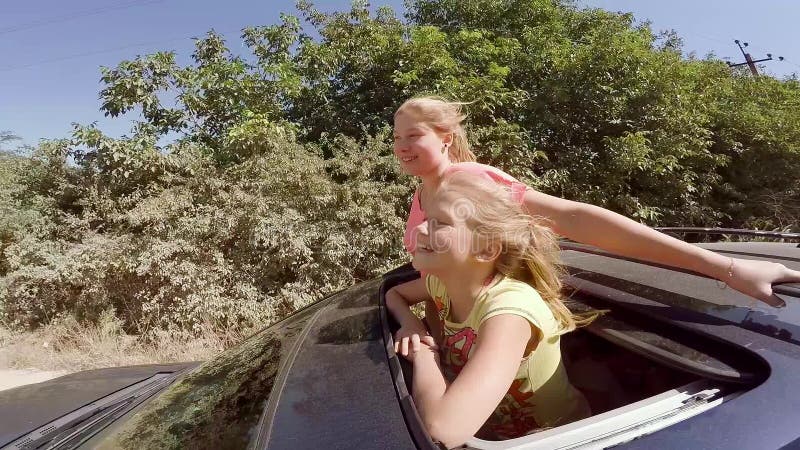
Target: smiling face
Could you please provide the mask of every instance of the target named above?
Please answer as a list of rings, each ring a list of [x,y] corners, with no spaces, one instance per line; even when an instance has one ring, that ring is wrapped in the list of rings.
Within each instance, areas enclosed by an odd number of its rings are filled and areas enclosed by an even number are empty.
[[[439,276],[457,273],[467,266],[476,263],[476,237],[466,222],[474,210],[465,198],[459,198],[454,192],[436,192],[436,194],[424,206],[428,219],[417,227],[417,244],[412,264],[418,270]]]
[[[418,120],[412,113],[403,111],[395,116],[394,129],[394,153],[398,160],[403,171],[409,175],[422,176],[437,170],[449,163],[447,152],[443,151],[445,145],[449,145],[452,139],[452,134],[441,134],[424,122]]]

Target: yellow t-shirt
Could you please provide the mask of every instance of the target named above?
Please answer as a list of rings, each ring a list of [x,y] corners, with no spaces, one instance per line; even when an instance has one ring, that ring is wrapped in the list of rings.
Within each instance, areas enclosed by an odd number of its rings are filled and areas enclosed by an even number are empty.
[[[427,275],[426,286],[438,309],[440,321],[443,325],[442,365],[447,379],[452,382],[465,365],[474,350],[481,324],[486,320],[499,314],[513,314],[525,318],[532,325],[532,337],[511,387],[482,430],[502,439],[518,437],[540,428],[557,426],[590,416],[588,404],[582,394],[570,384],[561,357],[557,323],[550,309],[535,289],[527,283],[504,277],[484,291],[476,301],[466,320],[460,323],[453,322],[450,312],[450,301],[443,283],[435,276]]]

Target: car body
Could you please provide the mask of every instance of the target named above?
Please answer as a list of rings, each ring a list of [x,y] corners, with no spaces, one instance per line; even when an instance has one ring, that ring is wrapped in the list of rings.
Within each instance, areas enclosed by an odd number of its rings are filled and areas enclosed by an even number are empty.
[[[392,286],[419,276],[408,264],[377,278],[351,287],[312,304],[206,362],[107,369],[77,373],[44,382],[0,392],[0,448],[121,448],[420,449],[440,448],[423,429],[410,394],[411,367],[394,353],[392,335],[396,325],[385,308],[384,293]],[[698,274],[611,255],[592,247],[566,242],[561,244],[572,308],[607,310],[593,325],[563,337],[562,351],[570,378],[588,397],[596,415],[574,423],[507,441],[470,440],[465,447],[478,449],[601,448],[615,445],[623,449],[753,448],[784,448],[800,445],[800,397],[794,384],[800,370],[800,284],[775,285],[776,292],[788,305],[776,310]],[[800,271],[800,246],[786,242],[722,242],[697,244],[729,256],[776,261]]]

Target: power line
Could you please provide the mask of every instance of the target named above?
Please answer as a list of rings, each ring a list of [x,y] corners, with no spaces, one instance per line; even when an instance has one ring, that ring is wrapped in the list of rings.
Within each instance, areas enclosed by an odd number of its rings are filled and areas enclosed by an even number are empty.
[[[759,75],[756,64],[754,63],[769,61],[773,60],[772,55],[773,54],[767,53],[767,57],[757,60],[753,60],[749,52],[745,52],[745,47],[749,46],[748,42],[741,43],[738,39],[734,41],[738,46],[746,61],[742,63],[733,63],[729,62],[727,63],[729,67],[735,67],[747,65],[754,77],[758,77]],[[779,61],[783,61],[785,59],[781,56],[777,56]]]
[[[789,63],[791,65],[800,69],[800,65],[797,64],[790,60],[787,60],[785,57],[783,61],[784,62]]]
[[[0,67],[0,72],[4,72],[28,68],[51,63],[78,58],[95,55],[144,46],[149,45],[155,45],[179,40],[188,39],[185,37],[178,38],[167,40],[147,42],[116,47],[81,53],[43,60],[28,64],[15,66],[10,66]]]
[[[692,31],[685,31],[685,30],[680,33],[697,37],[722,44],[729,45],[729,41],[725,41],[717,37],[712,37],[712,36],[699,33]],[[790,60],[787,60],[785,57],[780,61],[791,65],[800,69],[800,65]],[[751,45],[750,47],[762,53],[768,53],[760,47]]]
[[[144,42],[109,48],[69,55],[39,61],[27,64],[14,66],[0,66],[0,72],[4,72],[28,68],[51,63],[90,56],[122,50],[150,45],[160,45],[172,42],[188,39],[194,39],[198,36],[185,36],[163,40]],[[213,30],[216,34],[224,35],[231,32],[241,30],[237,29],[235,30],[218,31]]]
[[[685,32],[683,33],[692,35],[708,40],[727,45],[730,43],[721,39],[709,36],[692,31],[693,32]]]
[[[8,27],[0,29],[0,35],[6,34],[38,27],[51,24],[67,21],[88,16],[102,14],[106,12],[127,9],[133,7],[143,6],[156,3],[161,3],[165,0],[145,0],[143,1],[133,1],[126,3],[98,8],[86,11],[66,15],[49,19],[42,20],[20,25]]]
[[[800,68],[800,65],[797,64],[790,60],[788,60],[784,57],[781,57],[781,62],[787,63],[795,67]],[[750,45],[750,47],[751,47],[758,51],[762,53],[768,53],[761,48],[761,47]]]

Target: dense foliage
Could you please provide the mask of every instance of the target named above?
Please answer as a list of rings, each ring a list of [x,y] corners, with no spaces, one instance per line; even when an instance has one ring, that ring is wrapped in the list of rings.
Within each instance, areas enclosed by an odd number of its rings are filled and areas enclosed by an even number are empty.
[[[566,0],[412,0],[403,19],[384,6],[371,12],[365,2],[354,1],[351,11],[323,14],[306,1],[298,1],[298,16],[284,15],[281,23],[242,30],[248,54],[235,55],[214,31],[197,41],[192,64],[180,66],[171,52],[144,55],[102,71],[101,111],[113,117],[142,113],[129,138],[111,139],[94,127],[77,125],[70,139],[44,142],[27,155],[1,154],[0,168],[0,319],[13,326],[36,326],[65,311],[92,320],[111,307],[131,331],[241,326],[273,320],[305,303],[405,261],[400,236],[414,181],[400,174],[390,152],[392,111],[410,96],[428,92],[470,102],[469,133],[480,161],[498,166],[546,193],[604,206],[650,225],[713,225],[798,229],[800,206],[800,84],[797,79],[752,78],[713,58],[683,60],[675,34],[655,35],[647,25],[635,25],[632,17],[599,10],[579,10]]]

